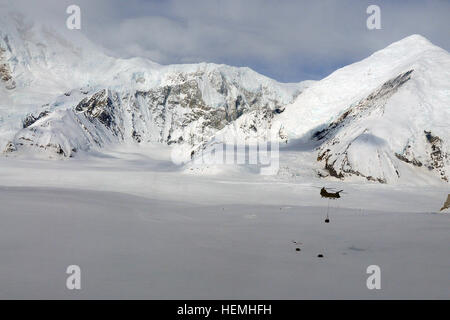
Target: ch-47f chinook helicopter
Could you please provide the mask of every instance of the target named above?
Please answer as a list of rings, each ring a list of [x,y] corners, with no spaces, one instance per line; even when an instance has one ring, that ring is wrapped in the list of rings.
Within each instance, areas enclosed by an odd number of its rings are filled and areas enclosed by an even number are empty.
[[[340,193],[344,191],[342,190],[334,192],[328,192],[325,187],[322,187],[322,188],[320,192],[321,197],[324,198],[336,199],[341,197],[340,194]]]
[[[330,208],[329,200],[332,199],[337,199],[341,198],[340,193],[344,191],[342,190],[341,190],[334,192],[330,192],[324,187],[322,187],[320,191],[320,194],[322,198],[326,198],[328,199],[327,214],[325,219],[325,223],[329,223],[330,222],[329,213],[329,206]]]

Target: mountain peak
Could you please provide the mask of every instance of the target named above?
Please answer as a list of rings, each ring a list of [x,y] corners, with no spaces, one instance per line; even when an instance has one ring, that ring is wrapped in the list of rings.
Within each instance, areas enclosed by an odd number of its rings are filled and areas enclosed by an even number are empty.
[[[406,37],[394,43],[411,42],[420,42],[428,44],[432,44],[427,38],[419,34],[413,34],[411,35]]]
[[[373,57],[377,58],[382,57],[386,61],[394,59],[396,62],[407,61],[417,59],[417,56],[429,51],[437,51],[447,53],[445,50],[435,45],[422,35],[414,34],[395,42],[380,50],[371,55],[369,58]]]
[[[413,34],[411,35],[406,37],[400,40],[393,43],[385,48],[385,49],[394,48],[415,49],[422,50],[432,48],[440,48],[434,45],[433,43],[423,36],[418,34]]]
[[[343,178],[346,174],[364,176],[369,180],[388,182],[394,181],[409,174],[410,167],[425,167],[432,171],[444,181],[448,181],[448,143],[450,139],[445,123],[448,119],[448,86],[450,63],[450,56],[447,51],[434,45],[423,36],[415,34],[400,40],[375,53],[363,60],[342,68],[305,90],[292,105],[286,106],[286,111],[280,115],[280,120],[290,139],[298,139],[309,135],[323,137],[325,132],[329,132],[327,143],[323,144],[323,151],[317,158],[325,162],[325,168],[332,175]],[[429,139],[424,132],[429,132],[434,138]],[[344,125],[339,125],[344,118],[348,122]]]

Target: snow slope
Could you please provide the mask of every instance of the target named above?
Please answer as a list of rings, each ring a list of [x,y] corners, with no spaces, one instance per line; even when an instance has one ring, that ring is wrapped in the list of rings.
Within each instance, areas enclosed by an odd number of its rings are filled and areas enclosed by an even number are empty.
[[[449,215],[438,212],[448,193],[448,189],[429,186],[400,186],[365,183],[327,182],[327,186],[346,190],[341,199],[330,203],[330,223],[324,223],[328,202],[318,195],[323,182],[319,177],[298,181],[279,181],[276,176],[263,176],[229,170],[214,176],[196,176],[184,174],[170,160],[170,147],[156,144],[144,152],[145,145],[123,145],[101,157],[83,159],[76,157],[68,161],[58,161],[0,158],[0,298],[112,299],[117,298],[189,299],[298,299],[302,298],[359,299],[448,299],[450,255],[449,238]],[[81,290],[66,291],[66,267],[73,264],[80,265],[82,277]],[[367,290],[367,267],[373,263],[381,267],[381,290]]]
[[[218,205],[202,206],[137,197],[118,193],[40,188],[0,188],[0,201],[13,207],[10,212],[1,212],[0,239],[1,247],[0,298],[8,299],[278,299],[449,299],[449,277],[448,215],[442,215],[350,210],[341,209],[333,213],[330,226],[322,222],[324,208],[300,206],[285,207],[256,205]],[[73,263],[81,267],[81,290],[70,291],[65,288],[66,268]],[[381,290],[368,290],[366,268],[373,263],[381,267]],[[318,258],[317,253],[322,253],[325,258]]]

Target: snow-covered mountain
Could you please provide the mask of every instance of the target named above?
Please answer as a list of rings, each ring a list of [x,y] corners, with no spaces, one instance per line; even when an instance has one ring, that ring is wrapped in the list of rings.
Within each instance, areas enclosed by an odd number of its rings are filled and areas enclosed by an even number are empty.
[[[135,80],[139,83],[120,87],[110,86],[99,86],[95,89],[77,89],[67,92],[51,105],[45,106],[35,114],[27,117],[22,129],[14,136],[13,143],[16,149],[28,149],[32,147],[45,150],[49,148],[67,156],[78,150],[88,151],[93,148],[101,147],[108,143],[133,141],[138,143],[145,142],[179,143],[194,146],[210,139],[216,131],[238,118],[243,114],[252,110],[266,109],[275,112],[291,101],[302,90],[302,85],[281,85],[262,76],[248,69],[240,69],[209,64],[170,67],[154,71],[161,78],[158,85],[145,86],[147,76],[152,76],[152,70],[143,73]],[[80,92],[86,96],[80,98]],[[61,104],[68,107],[60,108]],[[130,77],[136,77],[134,72]]]
[[[279,83],[249,69],[207,63],[163,66],[142,58],[119,59],[108,56],[97,46],[78,34],[76,40],[45,26],[27,21],[25,17],[16,14],[0,17],[0,145],[6,155],[30,153],[53,158],[73,157],[81,152],[98,151],[109,144],[158,142],[178,146],[187,155],[203,150],[211,140],[219,136],[241,141],[272,138],[288,143],[301,140],[316,144],[316,169],[319,176],[346,179],[353,177],[388,183],[416,174],[436,177],[448,182],[450,169],[450,54],[419,35],[414,35],[397,42],[361,61],[338,70],[323,80],[288,84]],[[288,163],[300,167],[303,163]]]
[[[4,146],[7,153],[19,151],[62,155],[68,157],[79,151],[87,151],[100,148],[109,143],[130,142],[142,143],[154,142],[186,144],[191,147],[206,142],[215,132],[251,110],[268,110],[276,112],[292,101],[305,88],[311,83],[283,84],[263,76],[250,69],[203,63],[199,64],[162,66],[144,59],[114,59],[103,54],[85,39],[81,41],[81,47],[64,41],[62,37],[42,26],[29,23],[22,16],[14,16],[1,23],[10,27],[1,29],[2,74],[3,84],[2,98],[9,102],[1,107],[2,119],[9,118],[10,129],[2,132]],[[45,93],[45,97],[34,97],[40,92]],[[10,104],[15,105],[13,112]]]
[[[317,158],[328,175],[340,178],[352,176],[360,176],[381,182],[392,182],[411,173],[411,168],[417,168],[421,172],[429,172],[445,181],[450,177],[450,55],[447,51],[435,46],[421,36],[414,35],[397,42],[361,61],[343,68],[308,88],[278,119],[292,139],[304,136],[319,140],[320,145]]]
[[[340,179],[348,179],[356,177],[383,183],[390,183],[400,180],[409,180],[410,175],[433,176],[448,182],[450,175],[450,53],[434,45],[420,35],[413,35],[395,43],[363,60],[338,70],[326,78],[311,85],[279,114],[262,117],[260,113],[248,113],[219,132],[218,136],[241,140],[250,137],[261,139],[265,137],[268,130],[277,133],[280,139],[295,146],[300,141],[316,145],[317,173],[320,177],[332,177]],[[288,166],[295,168],[306,164],[288,162]]]

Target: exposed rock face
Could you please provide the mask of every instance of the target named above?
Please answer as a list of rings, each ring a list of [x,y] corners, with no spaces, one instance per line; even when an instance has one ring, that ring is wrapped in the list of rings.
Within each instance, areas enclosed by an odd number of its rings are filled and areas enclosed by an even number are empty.
[[[213,137],[215,133],[245,115],[242,119],[249,119],[253,116],[265,118],[272,117],[273,111],[282,107],[294,99],[294,95],[288,100],[280,99],[272,88],[262,86],[257,90],[253,91],[247,90],[241,84],[228,79],[217,70],[210,73],[198,72],[185,74],[179,73],[171,77],[172,84],[145,91],[137,91],[131,98],[132,102],[129,110],[132,123],[132,135],[137,142],[146,141],[154,141],[171,144],[187,144],[196,150],[198,146],[204,145]],[[207,98],[206,94],[212,94],[202,90],[201,86],[205,79],[214,90],[214,94],[219,95],[218,103],[212,104]],[[249,130],[264,129],[260,126],[248,124]],[[245,127],[245,123],[240,126]]]
[[[437,171],[441,178],[442,179],[448,182],[448,177],[445,171],[446,164],[448,164],[450,159],[449,154],[442,149],[443,142],[442,139],[437,136],[435,136],[429,131],[424,131],[427,142],[429,143],[428,148],[429,159],[427,160],[426,165],[428,169]]]
[[[10,153],[16,151],[15,145],[11,142],[9,142],[6,147],[4,151],[4,153]]]
[[[116,119],[115,102],[119,102],[119,98],[117,93],[108,94],[107,89],[99,91],[90,97],[84,98],[75,108],[75,112],[78,114],[83,114],[89,121],[93,122],[97,121],[110,130],[114,135],[118,136],[122,136],[122,132],[121,127]]]
[[[287,141],[287,135],[284,133],[283,128],[274,128],[273,125],[274,120],[277,114],[276,110],[273,110],[266,106],[262,107],[253,108],[234,121],[229,123],[225,127],[214,134],[213,139],[209,139],[195,145],[192,149],[196,154],[203,152],[212,143],[218,143],[216,142],[242,145],[250,143],[263,142],[274,140],[285,142]]]
[[[23,128],[26,128],[30,126],[38,120],[46,116],[51,112],[48,111],[43,111],[36,116],[32,114],[27,115],[23,121],[22,120],[23,126]]]
[[[9,65],[5,59],[4,55],[6,51],[5,49],[0,47],[0,79],[4,84],[5,88],[9,90],[15,89],[16,85],[15,81],[13,79]]]
[[[443,211],[450,208],[450,193],[447,197],[446,202],[445,200],[444,204],[440,210],[441,211]]]
[[[395,153],[396,157],[400,160],[418,167],[424,166],[431,171],[435,171],[443,181],[448,181],[448,177],[446,173],[445,169],[449,162],[450,157],[449,157],[448,153],[443,150],[443,140],[439,137],[433,135],[431,131],[424,130],[423,143],[425,146],[425,152],[426,156],[418,155],[416,156],[414,149],[411,145],[407,145],[404,149],[402,153]]]
[[[422,167],[422,162],[421,162],[415,158],[410,149],[412,147],[409,145],[407,146],[406,146],[402,153],[403,154],[397,153],[395,153],[395,156],[400,160],[418,167]]]

